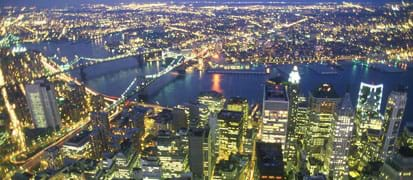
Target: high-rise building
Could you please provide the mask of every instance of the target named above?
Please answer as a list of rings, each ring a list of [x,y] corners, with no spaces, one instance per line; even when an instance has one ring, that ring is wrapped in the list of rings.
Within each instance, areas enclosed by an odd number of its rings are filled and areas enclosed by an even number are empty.
[[[90,135],[90,141],[92,152],[92,156],[95,158],[101,158],[103,153],[109,151],[110,130],[108,115],[106,112],[92,112],[90,117],[92,122],[93,130]]]
[[[295,129],[297,137],[297,149],[298,155],[297,157],[298,167],[303,173],[306,168],[306,163],[305,165],[306,159],[306,139],[309,127],[309,112],[308,103],[305,97],[300,97],[299,100],[300,101],[298,107],[297,116],[296,127]]]
[[[383,84],[375,85],[362,82],[360,86],[359,95],[358,93],[357,111],[365,111],[363,112],[370,111],[380,111],[382,100],[383,88]]]
[[[393,153],[385,161],[380,173],[380,179],[387,180],[391,180],[395,179],[404,180],[413,179],[413,124],[410,123],[406,125],[400,138],[400,148]]]
[[[190,129],[189,134],[189,167],[193,175],[194,179],[208,179],[209,168],[208,163],[208,155],[209,151],[208,146],[208,139],[209,129]]]
[[[52,128],[56,130],[60,126],[61,122],[60,115],[58,109],[57,103],[56,102],[56,98],[53,85],[46,80],[42,79],[40,80],[36,80],[34,84],[26,85],[26,97],[30,111],[30,112],[35,128]]]
[[[299,87],[300,77],[297,66],[294,66],[289,76],[288,82],[288,97],[289,101],[287,131],[286,153],[285,156],[287,160],[287,172],[297,172],[298,168],[297,159],[298,138],[297,129],[297,123],[299,107]]]
[[[224,108],[225,100],[225,99],[222,94],[219,93],[214,91],[207,91],[209,92],[204,92],[199,95],[198,98],[198,103],[201,104],[206,105],[211,112],[213,113],[217,113],[223,109]]]
[[[218,161],[221,160],[228,160],[231,154],[237,154],[239,151],[239,147],[241,131],[243,113],[234,111],[222,110],[218,115],[217,117],[218,121],[218,136],[217,138],[219,146],[219,151],[218,149],[219,154]]]
[[[385,132],[384,136],[383,153],[383,159],[390,157],[395,150],[396,141],[398,136],[406,105],[407,99],[407,94],[405,90],[399,89],[401,90],[391,92],[390,97],[389,95],[385,111],[383,131]]]
[[[239,97],[233,97],[228,100],[226,105],[226,109],[230,111],[240,112],[243,113],[242,121],[241,123],[241,127],[240,131],[241,131],[239,147],[238,147],[241,153],[243,153],[243,146],[245,142],[246,138],[246,134],[248,126],[249,120],[248,118],[249,114],[249,105],[247,99]]]
[[[310,119],[309,126],[307,134],[307,141],[306,150],[308,161],[307,167],[312,175],[316,173],[319,172],[326,174],[330,173],[329,172],[330,160],[331,153],[332,139],[333,132],[332,134],[333,125],[336,119],[336,110],[339,103],[340,99],[336,92],[332,86],[328,84],[324,84],[310,93],[309,103],[310,107],[310,113],[309,115]]]
[[[350,175],[352,175],[352,178],[376,178],[374,177],[369,177],[368,174],[374,174],[374,172],[369,172],[367,173],[363,170],[378,171],[377,169],[368,168],[382,161],[383,133],[382,129],[383,125],[383,117],[380,113],[376,112],[372,112],[362,113],[356,111],[354,135],[352,142],[351,153],[349,157],[349,161]]]
[[[196,119],[200,122],[195,123],[198,127],[207,125],[210,127],[209,136],[209,141],[210,149],[211,153],[209,153],[209,160],[210,164],[209,175],[211,178],[213,175],[213,171],[215,163],[218,159],[219,153],[219,127],[218,123],[217,114],[224,108],[225,100],[222,94],[214,91],[202,92],[198,97],[198,104],[199,110],[197,111],[200,116]]]
[[[331,160],[330,168],[331,174],[332,179],[347,179],[349,170],[348,165],[348,157],[349,149],[351,144],[350,143],[353,131],[354,126],[353,122],[354,120],[355,110],[351,102],[350,95],[349,93],[346,93],[338,109],[337,114],[337,119],[334,124],[333,136],[333,140]]]
[[[166,179],[176,177],[174,178],[178,178],[186,172],[184,160],[188,152],[183,149],[189,145],[187,144],[183,144],[182,139],[175,134],[168,130],[160,130],[157,137],[156,142],[157,147],[158,151],[157,151],[160,162],[162,169],[162,179]]]
[[[380,113],[383,89],[383,85],[376,85],[361,83],[357,101],[355,121],[354,135],[351,147],[351,154],[349,157],[349,162],[350,174],[352,178],[370,178],[364,170],[370,169],[374,171],[378,171],[368,167],[374,166],[378,162],[382,161],[383,135],[383,117]],[[368,173],[372,175],[372,172]]]
[[[390,158],[386,160],[382,168],[381,167],[380,179],[387,180],[408,180],[413,179],[413,150],[407,147],[402,147],[397,153],[393,154]]]
[[[285,86],[282,84],[284,80],[280,77],[270,80],[266,82],[263,106],[263,119],[261,125],[259,134],[262,142],[271,143],[280,143],[283,150],[285,149],[287,134],[288,108],[289,104]]]
[[[282,149],[281,144],[277,143],[271,143],[257,142],[256,145],[256,164],[254,172],[255,172],[254,179],[266,180],[275,179],[284,179],[285,175],[284,170],[284,165]]]
[[[222,160],[216,164],[216,166],[213,178],[210,178],[215,180],[240,179],[247,179],[247,175],[249,171],[247,164],[248,164],[248,160],[249,159],[244,156],[236,155],[231,155],[228,160]]]
[[[204,128],[204,127],[208,126],[210,117],[211,117],[211,112],[207,106],[203,104],[200,104],[196,107],[198,107],[198,112],[197,110],[198,117],[196,118],[198,121],[196,127],[200,128]]]

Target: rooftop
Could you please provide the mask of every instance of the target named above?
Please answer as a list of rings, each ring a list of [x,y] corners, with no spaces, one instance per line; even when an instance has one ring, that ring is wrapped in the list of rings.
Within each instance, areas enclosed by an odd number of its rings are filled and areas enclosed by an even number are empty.
[[[223,95],[221,93],[214,91],[204,91],[206,92],[201,92],[199,96],[200,97],[206,97],[219,98],[223,98]]]
[[[247,99],[242,97],[230,97],[232,98],[228,99],[227,103],[230,104],[240,104],[247,103]]]
[[[243,115],[243,113],[241,112],[231,111],[225,110],[221,110],[218,114],[218,119],[221,119],[229,121],[234,121],[241,122]]]
[[[263,175],[284,176],[284,167],[282,151],[281,144],[275,143],[269,143],[257,142],[256,147],[257,165],[261,176]]]
[[[312,96],[316,98],[327,98],[336,99],[340,98],[336,92],[332,85],[328,84],[322,84],[321,86],[313,91],[312,92]]]
[[[279,100],[286,101],[288,100],[287,96],[286,89],[285,85],[279,82],[268,80],[265,87],[265,100]]]
[[[81,146],[86,143],[89,139],[89,136],[91,132],[87,130],[84,130],[82,131],[71,138],[65,143],[65,145],[74,146]]]

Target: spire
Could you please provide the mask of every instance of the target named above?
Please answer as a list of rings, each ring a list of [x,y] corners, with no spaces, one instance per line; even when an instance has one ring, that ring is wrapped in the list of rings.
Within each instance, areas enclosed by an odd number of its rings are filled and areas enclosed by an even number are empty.
[[[293,84],[299,84],[300,80],[301,79],[298,71],[298,67],[296,66],[294,66],[293,69],[289,75],[289,79],[288,81]]]

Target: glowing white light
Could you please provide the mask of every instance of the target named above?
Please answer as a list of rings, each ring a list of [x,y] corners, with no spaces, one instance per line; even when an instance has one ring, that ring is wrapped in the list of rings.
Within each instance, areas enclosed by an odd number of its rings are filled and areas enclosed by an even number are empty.
[[[293,69],[289,75],[289,79],[288,81],[293,84],[299,84],[301,78],[298,71],[298,67],[296,66],[294,66]]]

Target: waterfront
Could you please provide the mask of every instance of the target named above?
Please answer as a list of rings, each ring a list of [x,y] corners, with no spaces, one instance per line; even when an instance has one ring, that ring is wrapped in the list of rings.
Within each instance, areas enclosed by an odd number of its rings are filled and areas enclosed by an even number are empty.
[[[281,75],[287,78],[287,74],[291,71],[292,65],[271,65],[271,74],[267,75],[259,74],[218,74],[196,71],[188,72],[183,76],[175,77],[171,74],[165,75],[171,77],[161,79],[160,81],[168,81],[163,87],[146,95],[143,100],[153,103],[157,103],[167,106],[172,106],[188,102],[194,101],[201,91],[212,90],[223,93],[225,97],[231,97],[235,96],[246,97],[251,104],[256,103],[261,103],[263,98],[264,86],[265,80],[274,76]],[[318,87],[323,83],[329,83],[333,85],[339,95],[343,96],[348,89],[355,106],[360,83],[363,82],[379,84],[384,83],[384,88],[382,110],[384,108],[387,97],[391,91],[395,89],[400,85],[406,85],[413,88],[413,82],[408,80],[413,76],[413,71],[411,68],[407,71],[402,73],[388,73],[380,72],[352,62],[341,62],[342,68],[333,70],[338,73],[321,74],[311,69],[318,68],[318,64],[306,65],[300,65],[299,68],[302,79],[300,84],[301,94],[308,96],[308,93]],[[86,76],[85,84],[90,87],[98,91],[111,96],[119,96],[132,80],[135,76],[158,72],[162,67],[162,62],[143,63],[135,57],[131,57],[126,59],[105,63],[98,64],[84,69]],[[47,49],[44,44],[28,46],[32,49],[40,50],[50,57],[55,54],[72,58],[74,53],[80,56],[93,57],[104,57],[112,54],[105,51],[102,45],[94,43],[82,41],[78,43],[59,42],[47,43]],[[413,119],[413,112],[406,111],[405,120],[410,121]],[[413,98],[408,98],[408,104],[406,109],[413,109]],[[73,76],[80,78],[79,71],[72,72]],[[79,46],[84,48],[76,48],[77,52],[73,52],[73,46]],[[409,88],[408,95],[413,94],[413,89]],[[59,49],[59,51],[52,51],[55,49]],[[318,69],[323,69],[326,67],[321,67]],[[170,81],[171,78],[175,79]]]
[[[91,4],[82,4],[80,0],[76,0],[75,6],[69,7],[71,3],[45,7],[38,2],[32,7],[4,6],[0,8],[1,21],[0,36],[0,79],[2,86],[0,100],[0,174],[6,179],[148,179],[308,179],[388,179],[413,178],[413,170],[399,167],[412,167],[413,163],[401,163],[411,158],[413,133],[412,91],[413,66],[412,29],[413,3],[405,2],[382,4],[378,1],[364,1],[359,3],[317,0],[287,2],[231,0],[208,2],[181,0],[153,3],[124,3],[114,2],[107,4],[88,0]],[[307,103],[301,102],[307,96]]]

